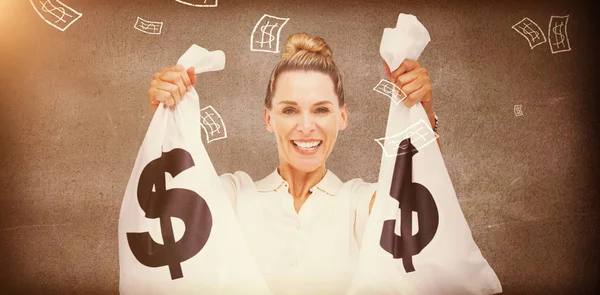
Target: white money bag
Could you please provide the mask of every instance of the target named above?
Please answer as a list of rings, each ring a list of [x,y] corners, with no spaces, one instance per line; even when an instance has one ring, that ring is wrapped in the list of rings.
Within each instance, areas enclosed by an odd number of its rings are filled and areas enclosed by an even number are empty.
[[[409,108],[400,103],[390,103],[385,137],[378,140],[383,150],[376,198],[366,226],[354,279],[348,295],[405,294],[432,294],[439,295],[494,294],[502,291],[498,278],[481,253],[473,238],[457,199],[434,134],[423,106],[419,103]],[[380,54],[393,72],[407,57],[416,61],[430,40],[429,34],[423,25],[412,15],[400,14],[396,29],[385,29],[380,46]]]
[[[199,97],[194,88],[185,94],[177,105],[165,109],[162,102],[153,117],[136,159],[125,193],[121,208],[118,229],[120,276],[120,294],[271,294],[247,246],[235,217],[233,209],[201,140]],[[196,73],[221,70],[225,65],[225,54],[221,51],[210,51],[193,44],[177,62],[187,68],[194,66]]]

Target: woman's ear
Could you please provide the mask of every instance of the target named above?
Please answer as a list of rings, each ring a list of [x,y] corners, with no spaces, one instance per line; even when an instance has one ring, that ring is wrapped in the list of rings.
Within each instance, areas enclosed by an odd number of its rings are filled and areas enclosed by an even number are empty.
[[[266,107],[264,109],[264,120],[266,129],[271,133],[273,132],[273,128],[272,126],[270,110]]]
[[[347,127],[348,123],[348,113],[347,108],[345,103],[341,109],[341,119],[340,126],[339,130],[343,130]]]

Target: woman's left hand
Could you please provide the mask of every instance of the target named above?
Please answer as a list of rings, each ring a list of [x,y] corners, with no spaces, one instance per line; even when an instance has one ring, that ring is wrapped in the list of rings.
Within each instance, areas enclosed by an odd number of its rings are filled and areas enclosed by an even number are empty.
[[[421,102],[429,118],[433,118],[434,115],[432,107],[432,89],[430,80],[427,69],[423,68],[417,61],[406,59],[397,69],[392,72],[390,72],[389,66],[384,61],[386,71],[392,82],[400,88],[408,97],[403,101],[404,105],[410,108],[411,107],[418,102]]]

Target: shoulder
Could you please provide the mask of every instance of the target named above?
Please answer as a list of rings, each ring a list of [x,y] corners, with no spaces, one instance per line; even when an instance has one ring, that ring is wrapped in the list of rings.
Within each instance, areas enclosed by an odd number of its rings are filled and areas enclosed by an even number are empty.
[[[376,192],[378,185],[377,183],[366,182],[361,178],[356,178],[348,181],[343,184],[341,191],[348,196],[351,203],[354,209],[359,209],[361,208],[367,210],[369,209],[371,200]],[[366,214],[368,215],[368,210]]]
[[[224,186],[232,188],[237,191],[247,187],[253,185],[254,183],[252,179],[246,172],[242,171],[237,171],[233,173],[225,173],[219,176],[220,180]]]
[[[342,188],[348,189],[350,193],[359,195],[367,193],[373,194],[377,188],[377,183],[374,183],[366,182],[361,178],[355,178],[350,180],[343,183]]]
[[[230,200],[234,206],[234,208],[237,203],[238,197],[242,191],[254,188],[254,184],[251,178],[246,172],[242,171],[237,171],[233,173],[225,173],[219,176],[222,187]]]
[[[239,181],[248,180],[252,180],[250,176],[246,172],[242,171],[236,171],[233,173],[225,173],[220,175],[219,177],[222,179],[235,180]]]

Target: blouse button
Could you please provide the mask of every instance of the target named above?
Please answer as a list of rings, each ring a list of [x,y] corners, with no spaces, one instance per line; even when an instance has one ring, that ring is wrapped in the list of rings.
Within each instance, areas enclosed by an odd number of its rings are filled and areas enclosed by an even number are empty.
[[[301,224],[298,220],[296,223],[296,229],[300,229],[301,228]]]

